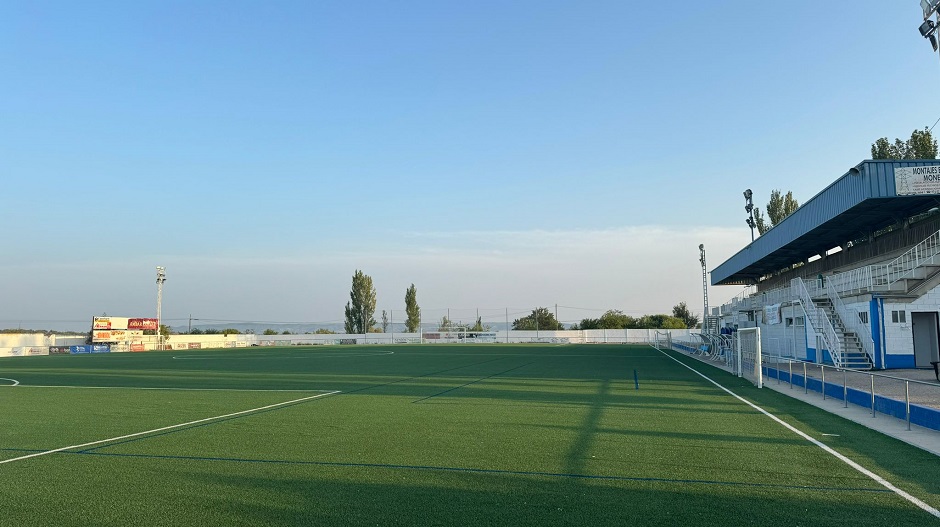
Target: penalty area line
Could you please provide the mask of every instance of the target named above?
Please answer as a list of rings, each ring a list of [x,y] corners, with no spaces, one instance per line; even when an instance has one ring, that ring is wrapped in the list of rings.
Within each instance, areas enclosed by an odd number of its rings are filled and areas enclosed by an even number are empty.
[[[867,469],[858,463],[793,426],[766,410],[747,400],[695,369],[662,350],[655,348],[659,352],[703,378],[720,389],[763,414],[846,464],[921,509],[935,517],[940,518],[940,511],[914,496],[895,486],[884,478]]]
[[[82,448],[146,435],[208,422],[218,420],[259,412],[270,409],[306,401],[340,393],[339,390],[315,395],[242,411],[196,420],[188,422],[106,439],[58,448],[4,460],[0,460],[0,464],[8,463],[65,451],[78,448]]]
[[[3,386],[17,386],[19,385],[19,381],[14,379],[8,378],[0,378],[0,381],[10,381],[14,384],[2,385]]]

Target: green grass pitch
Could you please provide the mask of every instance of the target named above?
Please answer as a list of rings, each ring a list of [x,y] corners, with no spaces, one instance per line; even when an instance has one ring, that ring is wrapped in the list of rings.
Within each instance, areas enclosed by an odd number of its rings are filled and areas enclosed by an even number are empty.
[[[598,525],[845,526],[929,525],[939,520],[648,346],[598,345],[501,345],[284,347],[0,359],[0,386],[0,404],[0,525]],[[680,355],[672,355],[934,507],[940,507],[940,458]]]

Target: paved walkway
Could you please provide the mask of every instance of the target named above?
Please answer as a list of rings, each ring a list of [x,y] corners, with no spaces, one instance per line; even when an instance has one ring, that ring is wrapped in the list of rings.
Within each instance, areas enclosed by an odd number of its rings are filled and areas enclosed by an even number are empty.
[[[873,415],[870,408],[849,404],[846,409],[843,399],[828,397],[824,400],[822,393],[810,390],[807,394],[802,386],[791,386],[786,380],[791,366],[786,362],[769,365],[785,372],[779,380],[772,376],[764,379],[764,386],[835,414],[932,453],[940,457],[940,432],[912,424],[909,431],[907,421],[881,413]],[[940,385],[931,369],[894,370],[874,371],[874,387],[876,395],[905,402],[905,383],[910,393],[910,403],[940,409]],[[872,386],[872,376],[866,372],[838,371],[832,367],[806,364],[806,375],[811,379],[821,380],[824,373],[826,383],[830,385],[843,385],[869,394]],[[693,355],[683,352],[691,357],[720,368],[731,371],[723,362],[712,361],[698,355]],[[802,376],[804,363],[792,362],[793,376]]]

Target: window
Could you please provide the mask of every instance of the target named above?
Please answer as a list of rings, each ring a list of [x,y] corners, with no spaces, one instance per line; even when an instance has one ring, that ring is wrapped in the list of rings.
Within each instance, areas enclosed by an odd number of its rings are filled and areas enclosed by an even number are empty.
[[[795,325],[799,327],[803,327],[805,325],[805,321],[804,317],[800,316],[801,317],[795,317]]]
[[[906,324],[906,311],[902,311],[892,310],[891,315],[892,313],[892,322],[895,323]]]
[[[860,322],[867,324],[869,321],[868,312],[862,311],[857,313],[859,314],[858,315]]]
[[[785,318],[785,326],[787,327],[791,327],[793,324],[793,319],[792,317],[789,317]]]

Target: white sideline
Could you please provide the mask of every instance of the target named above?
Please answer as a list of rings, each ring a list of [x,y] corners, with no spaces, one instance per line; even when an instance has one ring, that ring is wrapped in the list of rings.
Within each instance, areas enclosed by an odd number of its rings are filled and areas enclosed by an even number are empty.
[[[842,461],[854,469],[863,474],[935,517],[940,518],[940,511],[912,495],[898,488],[880,476],[874,473],[823,443],[817,440],[767,411],[733,392],[712,379],[660,349],[651,346],[659,352],[705,379],[719,388],[763,414]]]
[[[340,393],[340,391],[333,391],[316,395],[269,405],[252,409],[197,420],[136,433],[106,439],[39,452],[5,460],[0,460],[0,464],[8,463],[73,449],[86,447],[154,433],[225,418],[252,413],[268,409]]]
[[[294,389],[250,389],[228,388],[197,388],[175,387],[140,387],[118,386],[93,386],[71,385],[29,385],[15,384],[8,387],[16,386],[21,389],[26,388],[51,388],[74,389],[91,389],[104,390],[109,389],[132,390],[180,391],[214,391],[237,392],[322,392],[336,393],[328,390]]]

